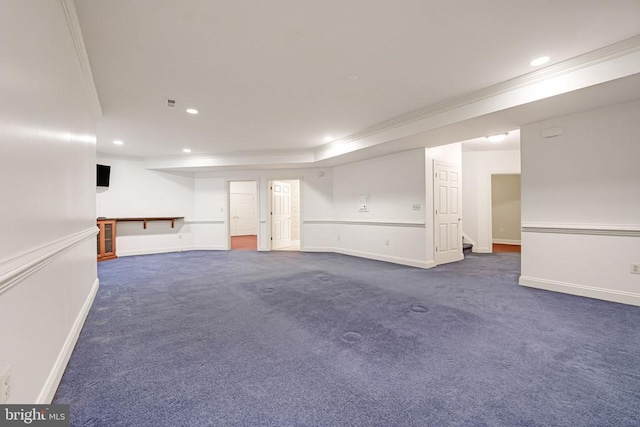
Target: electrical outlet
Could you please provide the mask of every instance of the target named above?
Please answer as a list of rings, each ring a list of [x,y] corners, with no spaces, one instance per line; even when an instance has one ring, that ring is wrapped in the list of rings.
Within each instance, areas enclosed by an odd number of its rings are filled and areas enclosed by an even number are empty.
[[[388,240],[385,240],[385,245],[388,246],[390,245],[390,240],[386,239]]]
[[[341,240],[340,235],[337,235],[337,240]]]
[[[640,274],[640,263],[631,263],[630,268],[630,273],[633,274]]]
[[[10,396],[11,388],[11,375],[10,366],[7,366],[0,374],[0,404],[3,404],[7,402]]]

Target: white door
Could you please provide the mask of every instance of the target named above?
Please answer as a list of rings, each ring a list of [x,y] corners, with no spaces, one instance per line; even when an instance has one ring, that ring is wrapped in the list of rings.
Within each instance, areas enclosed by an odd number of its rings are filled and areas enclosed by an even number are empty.
[[[272,249],[279,249],[291,246],[291,184],[279,181],[273,181],[271,186],[272,198],[272,226],[271,230],[272,234]]]
[[[457,261],[463,259],[462,249],[461,220],[461,213],[460,168],[456,166],[434,161],[434,195],[435,217],[435,261],[437,265]]]
[[[230,230],[231,236],[250,235],[256,235],[256,225],[257,219],[255,207],[255,199],[252,194],[238,193],[230,193]]]

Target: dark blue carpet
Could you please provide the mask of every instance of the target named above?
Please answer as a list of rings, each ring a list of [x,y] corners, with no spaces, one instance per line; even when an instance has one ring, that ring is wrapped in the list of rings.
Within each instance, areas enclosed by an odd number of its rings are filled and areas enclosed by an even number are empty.
[[[490,426],[637,426],[640,422],[640,308],[532,289],[518,286],[520,254],[470,255],[462,262],[424,270],[334,254],[234,252],[195,252],[121,258],[99,264],[100,289],[53,403],[71,404],[72,425],[120,426],[291,425],[324,426],[436,426],[457,425]]]

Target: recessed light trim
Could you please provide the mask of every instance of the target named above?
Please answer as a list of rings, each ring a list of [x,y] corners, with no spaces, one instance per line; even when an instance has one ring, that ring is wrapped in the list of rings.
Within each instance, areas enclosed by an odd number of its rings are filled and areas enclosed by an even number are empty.
[[[189,148],[184,148],[182,151],[185,153],[191,153],[192,150]]]
[[[532,66],[538,66],[542,65],[546,63],[550,60],[550,57],[548,56],[541,56],[543,57],[539,57],[531,61],[530,64]]]
[[[121,140],[113,140],[113,144],[116,145],[124,145],[124,142]]]
[[[324,137],[324,141],[326,142],[330,142],[334,140],[334,138],[332,136],[328,135]]]
[[[508,133],[509,132],[505,133],[493,135],[492,135],[485,137],[491,142],[496,143],[501,142],[507,137]]]
[[[193,114],[194,115],[199,113],[200,112],[196,109],[192,108],[188,108],[187,110],[186,108],[186,112],[190,114]]]

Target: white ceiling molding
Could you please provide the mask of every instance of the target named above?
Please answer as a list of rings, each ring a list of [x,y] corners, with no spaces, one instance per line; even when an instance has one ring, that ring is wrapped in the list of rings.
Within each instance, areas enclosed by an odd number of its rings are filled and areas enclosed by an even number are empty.
[[[451,99],[383,122],[364,130],[325,144],[315,149],[317,155],[332,150],[340,151],[334,147],[340,147],[368,137],[431,117],[509,92],[581,70],[640,51],[640,35],[613,44],[532,72],[465,95],[460,97]]]
[[[259,166],[262,168],[284,164],[288,167],[294,166],[307,166],[314,162],[313,152],[310,150],[300,150],[292,151],[278,150],[272,151],[267,150],[255,152],[229,153],[221,155],[188,155],[157,158],[145,158],[145,167],[148,169],[177,169],[192,170],[231,167],[235,168],[239,166],[252,167]]]
[[[83,36],[74,0],[59,0],[64,11],[72,38],[76,54],[80,68],[85,88],[92,113],[96,121],[102,118],[103,114],[97,90],[95,84],[92,71]]]

